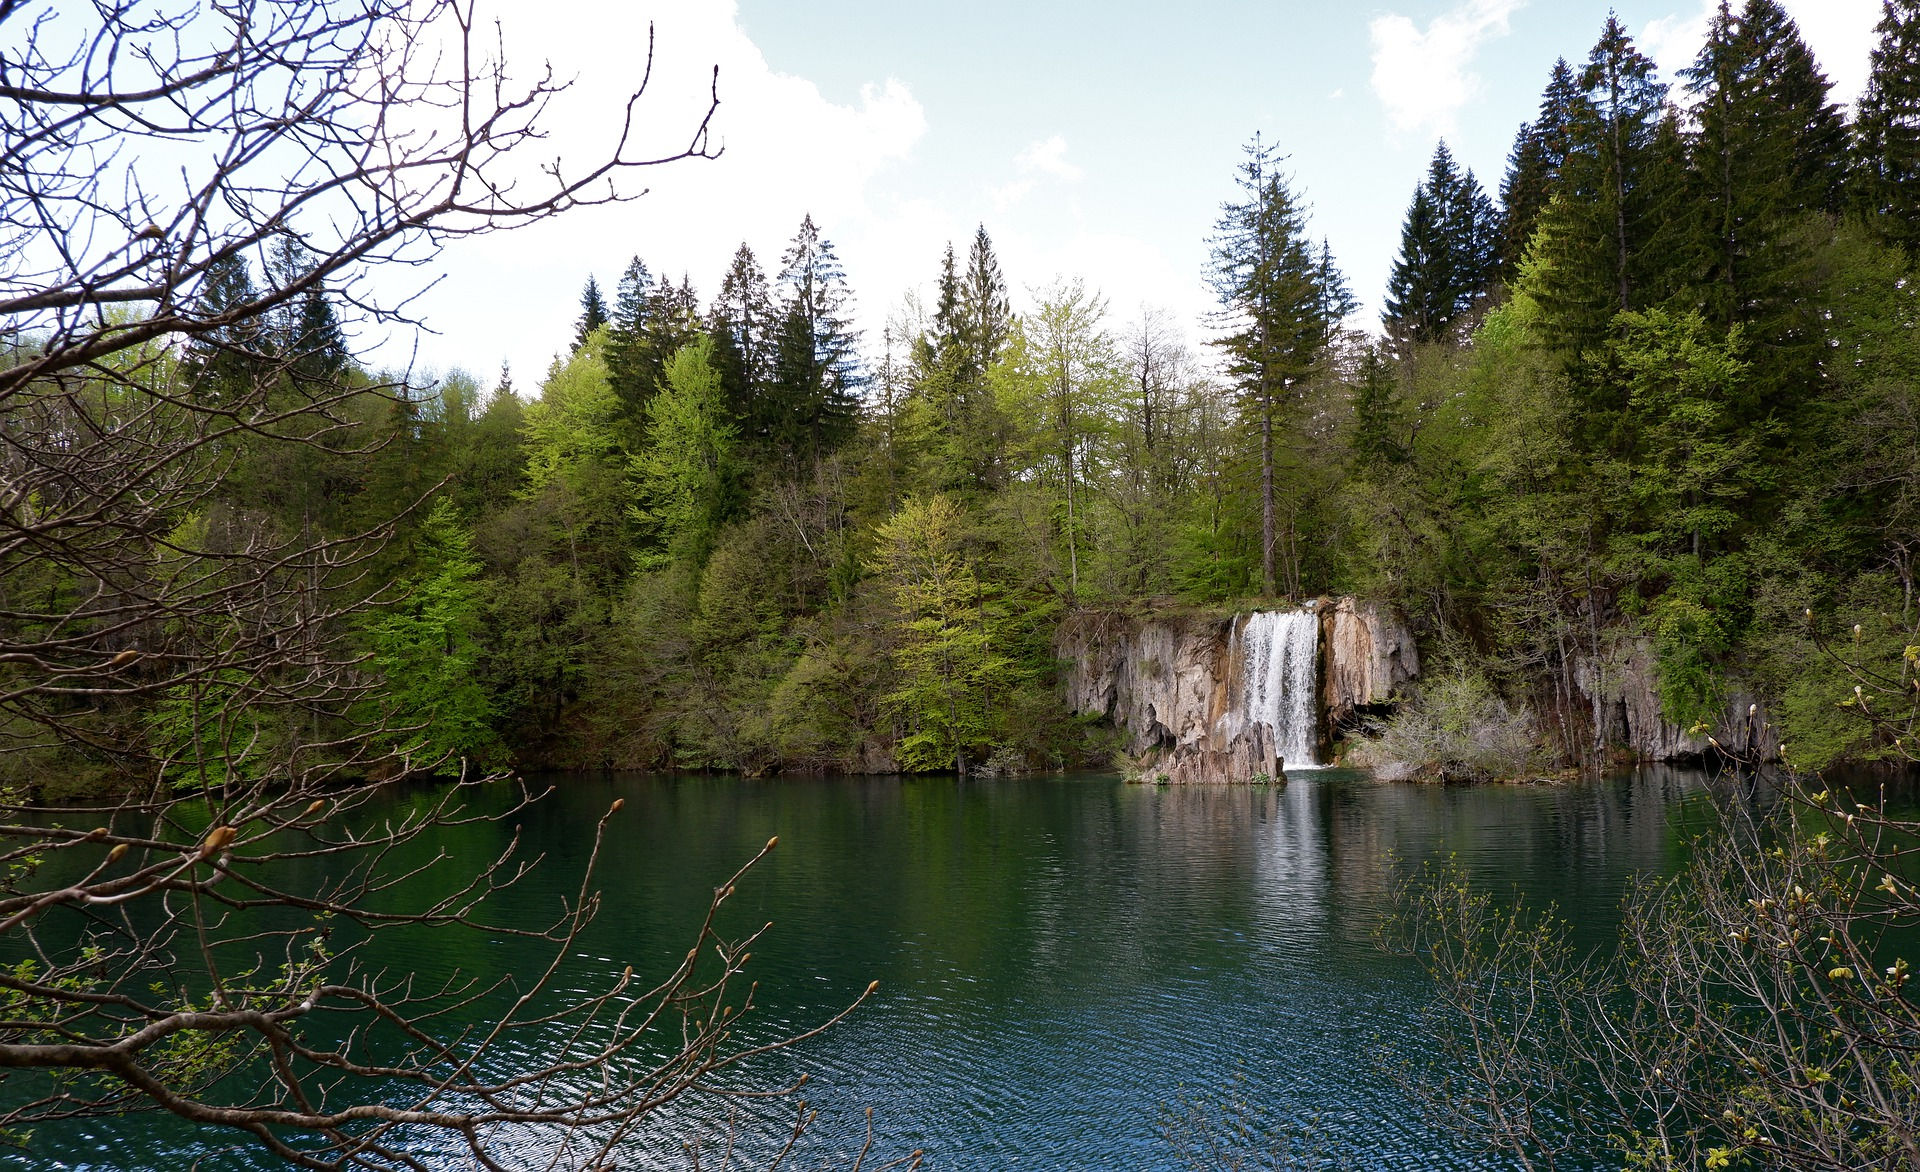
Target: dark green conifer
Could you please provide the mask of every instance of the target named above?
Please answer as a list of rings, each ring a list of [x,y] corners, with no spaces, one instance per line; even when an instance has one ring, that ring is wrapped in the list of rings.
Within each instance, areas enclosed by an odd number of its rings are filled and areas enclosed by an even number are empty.
[[[1512,282],[1544,210],[1557,188],[1571,140],[1571,128],[1580,94],[1574,72],[1563,57],[1555,63],[1535,120],[1522,126],[1516,136],[1501,189],[1501,225],[1497,267],[1500,280]]]
[[[978,226],[970,249],[961,295],[968,368],[982,376],[999,360],[1010,333],[1013,319],[1005,280],[984,224]]]
[[[645,338],[650,311],[652,276],[643,259],[633,256],[620,277],[613,309],[605,357],[609,383],[621,402],[630,440],[637,440],[644,425],[644,404],[654,390],[659,371],[650,367],[645,356]]]
[[[1444,339],[1455,322],[1469,315],[1484,301],[1496,276],[1499,215],[1472,173],[1459,171],[1444,141],[1438,145],[1425,182],[1417,189],[1403,226],[1401,251],[1390,277],[1384,321],[1389,336],[1402,346]]]
[[[785,254],[779,281],[784,293],[774,357],[771,447],[777,455],[789,461],[803,461],[830,451],[850,435],[857,418],[859,374],[856,350],[858,335],[850,326],[851,296],[834,250],[808,214]]]
[[[713,364],[720,375],[723,391],[740,437],[751,445],[764,444],[770,428],[763,401],[773,370],[774,343],[779,321],[764,273],[751,249],[744,242],[735,254],[708,316],[708,327],[714,341]]]
[[[1740,322],[1757,345],[1752,385],[1760,397],[1811,377],[1817,326],[1808,316],[1797,268],[1806,262],[1805,216],[1837,211],[1846,155],[1844,121],[1827,96],[1830,88],[1791,20],[1774,0],[1747,0],[1738,17],[1723,0],[1696,63],[1682,74],[1694,99],[1689,212],[1694,224],[1689,251],[1696,261],[1697,303],[1722,330]]]
[[[1569,145],[1555,193],[1542,214],[1528,253],[1527,286],[1546,312],[1542,332],[1572,359],[1604,340],[1614,316],[1638,304],[1637,293],[1670,263],[1652,248],[1669,183],[1661,181],[1660,131],[1668,112],[1665,85],[1658,80],[1656,64],[1639,52],[1618,17],[1610,17],[1577,80],[1578,89],[1569,124]]]
[[[1210,281],[1221,305],[1222,336],[1215,342],[1226,352],[1228,370],[1238,387],[1244,417],[1259,430],[1261,526],[1259,561],[1264,592],[1277,594],[1275,451],[1278,431],[1297,421],[1309,384],[1322,360],[1330,332],[1326,308],[1334,301],[1323,287],[1326,275],[1306,236],[1306,215],[1280,170],[1280,157],[1256,135],[1236,176],[1242,199],[1225,205],[1210,244]]]
[[[1884,240],[1902,246],[1910,257],[1920,254],[1920,0],[1884,0],[1869,80],[1859,104],[1855,130],[1853,204],[1866,218],[1869,228]]]
[[[581,315],[577,320],[573,349],[577,351],[595,329],[607,324],[609,320],[607,308],[595,278],[591,274],[580,298]]]

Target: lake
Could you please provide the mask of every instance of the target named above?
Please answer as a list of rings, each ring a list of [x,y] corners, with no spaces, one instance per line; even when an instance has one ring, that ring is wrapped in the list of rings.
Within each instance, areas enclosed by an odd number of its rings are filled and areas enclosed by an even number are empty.
[[[594,822],[616,796],[626,799],[601,867],[606,904],[575,959],[581,973],[661,975],[684,954],[712,888],[776,833],[781,845],[745,880],[727,915],[737,933],[773,921],[749,968],[762,993],[744,1032],[763,1038],[817,1024],[878,979],[879,992],[843,1025],[762,1067],[765,1077],[807,1070],[821,1152],[856,1143],[870,1105],[882,1150],[926,1149],[930,1169],[1152,1169],[1178,1166],[1153,1124],[1162,1104],[1234,1086],[1282,1122],[1303,1122],[1360,1168],[1506,1167],[1459,1150],[1429,1128],[1375,1064],[1384,1043],[1416,1046],[1427,988],[1416,965],[1377,948],[1374,932],[1397,870],[1453,853],[1482,881],[1558,903],[1587,941],[1603,940],[1631,883],[1679,862],[1686,824],[1707,799],[1704,774],[1655,767],[1588,784],[1448,787],[1387,784],[1350,770],[1299,771],[1285,788],[1131,787],[1108,775],[989,780],[551,777],[556,793],[520,817],[526,839],[551,855],[538,873],[498,901],[497,916],[546,917],[577,878]],[[159,1168],[229,1140],[183,1134],[170,1120],[151,1117],[41,1130],[32,1167]],[[535,962],[523,943],[494,938],[447,950],[418,944],[385,958],[433,977],[453,971],[503,972]],[[483,822],[435,840],[473,859],[505,842],[509,825]],[[226,1150],[203,1168],[270,1167],[249,1150]],[[678,1143],[679,1117],[653,1137],[663,1151]],[[658,1156],[637,1151],[621,1167],[653,1167]]]

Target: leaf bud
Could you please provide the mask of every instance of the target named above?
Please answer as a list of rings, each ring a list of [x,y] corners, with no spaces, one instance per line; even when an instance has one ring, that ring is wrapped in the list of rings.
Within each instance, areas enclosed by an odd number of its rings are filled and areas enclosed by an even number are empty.
[[[209,859],[230,844],[237,835],[237,829],[228,825],[220,825],[210,831],[199,848],[199,857],[203,860]]]

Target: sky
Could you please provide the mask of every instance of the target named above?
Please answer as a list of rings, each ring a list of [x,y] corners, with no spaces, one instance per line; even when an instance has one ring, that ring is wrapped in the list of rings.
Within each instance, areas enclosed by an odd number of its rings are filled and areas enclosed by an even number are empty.
[[[705,303],[742,241],[772,274],[803,215],[811,214],[844,262],[868,353],[877,353],[883,324],[911,292],[927,299],[947,241],[963,253],[977,225],[986,225],[1020,308],[1058,279],[1079,276],[1108,299],[1112,329],[1121,330],[1148,305],[1170,312],[1196,343],[1205,337],[1207,243],[1246,143],[1256,132],[1284,152],[1294,186],[1363,305],[1354,324],[1375,329],[1406,206],[1440,138],[1495,196],[1516,128],[1534,114],[1554,59],[1584,60],[1612,8],[1669,79],[1697,53],[1714,0],[1392,0],[1342,5],[1316,0],[1189,0],[1178,7],[1127,0],[980,0],[968,5],[905,4],[897,0],[480,0],[493,6],[509,66],[523,74],[547,64],[574,84],[549,112],[545,158],[584,159],[605,148],[622,104],[641,78],[651,26],[655,63],[638,110],[637,139],[664,154],[683,146],[704,111],[717,65],[720,104],[711,127],[719,159],[682,161],[644,171],[644,197],[512,232],[459,242],[405,279],[438,278],[412,307],[432,332],[371,338],[373,362],[433,373],[463,367],[491,386],[504,361],[526,394],[569,343],[589,274],[609,296],[630,257],[693,284]],[[1843,101],[1853,101],[1864,83],[1880,0],[1784,0]]]

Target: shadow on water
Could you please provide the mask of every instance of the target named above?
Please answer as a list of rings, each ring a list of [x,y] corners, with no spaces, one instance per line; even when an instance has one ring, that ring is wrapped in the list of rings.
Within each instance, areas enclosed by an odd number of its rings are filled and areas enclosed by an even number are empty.
[[[1182,1091],[1225,1086],[1238,1071],[1281,1119],[1311,1120],[1361,1168],[1477,1167],[1427,1126],[1371,1063],[1379,1039],[1413,1034],[1428,991],[1415,965],[1377,950],[1374,931],[1398,868],[1454,854],[1482,881],[1559,905],[1586,944],[1606,940],[1632,883],[1675,868],[1708,781],[1699,771],[1649,768],[1588,785],[1442,788],[1382,783],[1353,770],[1304,773],[1282,788],[1141,787],[1098,776],[957,783],[950,779],[554,778],[556,794],[519,817],[525,840],[549,856],[533,878],[497,898],[496,917],[547,920],[577,880],[595,820],[616,796],[626,801],[603,864],[604,909],[575,958],[586,975],[665,972],[684,952],[713,886],[776,833],[782,844],[746,883],[728,914],[740,932],[774,921],[751,966],[761,990],[753,1028],[770,1037],[829,1017],[877,978],[881,993],[843,1026],[762,1071],[808,1070],[826,1137],[853,1134],[871,1105],[890,1149],[926,1148],[933,1169],[1173,1167],[1152,1126],[1157,1107]],[[164,1120],[148,1117],[41,1135],[36,1153],[46,1167],[153,1167],[196,1143]],[[534,959],[514,940],[451,936],[389,945],[385,961],[431,976],[508,973]],[[419,847],[489,858],[512,833],[507,823],[477,823]],[[205,1167],[268,1166],[247,1153]]]

